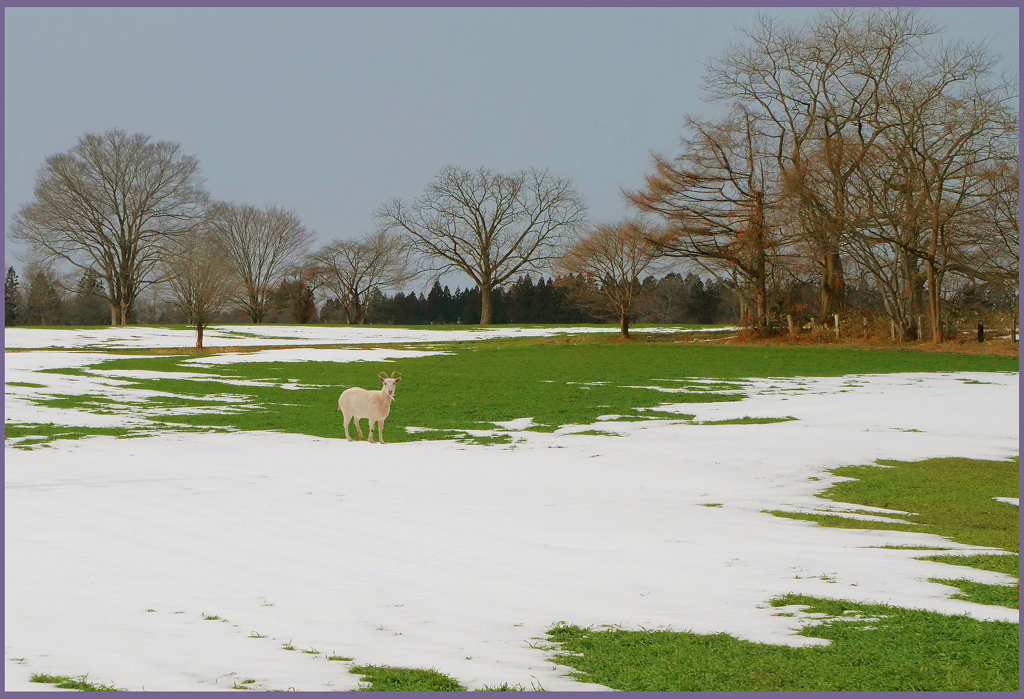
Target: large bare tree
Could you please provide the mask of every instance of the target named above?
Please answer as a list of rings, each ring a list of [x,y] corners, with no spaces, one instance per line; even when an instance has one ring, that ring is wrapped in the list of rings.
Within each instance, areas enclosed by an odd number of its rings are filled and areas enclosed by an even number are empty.
[[[248,315],[254,323],[262,323],[271,307],[273,290],[298,267],[314,235],[303,226],[295,213],[276,206],[262,209],[252,206],[218,202],[211,206],[208,215],[208,225],[234,272],[238,287],[238,293],[233,301],[236,306]]]
[[[207,199],[196,158],[182,153],[180,145],[166,141],[154,142],[146,134],[129,134],[119,129],[99,134],[85,134],[71,150],[48,157],[38,174],[33,199],[14,216],[9,232],[11,239],[29,245],[35,258],[45,263],[63,261],[81,270],[93,270],[103,279],[105,300],[110,304],[112,324],[127,324],[132,305],[143,288],[156,281],[155,272],[164,242],[193,228],[201,218]]]
[[[682,139],[683,153],[673,160],[654,154],[654,173],[645,177],[645,187],[638,191],[625,193],[629,201],[642,212],[654,214],[664,219],[666,229],[656,242],[664,255],[691,259],[720,278],[733,281],[746,312],[740,319],[751,327],[764,329],[767,325],[769,274],[775,253],[782,243],[779,227],[771,224],[771,209],[778,200],[778,181],[774,159],[758,126],[758,117],[738,105],[727,118],[717,121],[686,120],[692,137]]]
[[[492,292],[494,288],[525,272],[538,270],[557,255],[561,241],[584,225],[585,208],[581,195],[573,188],[570,179],[553,176],[548,170],[533,169],[504,174],[481,168],[474,172],[450,165],[440,171],[421,196],[410,204],[396,198],[381,206],[376,215],[383,230],[403,231],[409,235],[412,248],[430,261],[430,270],[439,275],[456,270],[464,271],[478,286],[481,293],[481,324],[492,323]]]
[[[958,245],[956,238],[962,227],[957,224],[987,197],[987,167],[1002,160],[1008,147],[1016,147],[1020,120],[1010,105],[1017,94],[1001,81],[988,80],[995,62],[982,48],[956,45],[941,52],[933,64],[920,73],[910,75],[904,87],[896,92],[893,103],[902,108],[898,125],[899,143],[910,155],[911,166],[907,183],[914,187],[920,199],[920,209],[924,214],[924,246],[919,252],[924,265],[928,295],[927,307],[933,342],[942,342],[942,277],[956,259],[947,253]]]
[[[375,290],[400,289],[417,274],[412,264],[408,241],[405,237],[394,232],[378,231],[357,240],[335,241],[310,255],[310,261],[315,270],[314,285],[325,288],[335,295],[341,304],[346,324],[361,324],[365,322],[366,302],[368,295]]]
[[[1015,85],[992,76],[993,58],[981,47],[950,43],[886,76],[881,85],[882,108],[878,120],[885,127],[880,137],[865,150],[857,171],[849,181],[846,241],[849,252],[869,270],[887,296],[887,309],[904,336],[924,335],[924,328],[917,327],[919,315],[928,318],[933,342],[943,340],[943,281],[947,273],[976,278],[988,275],[971,258],[998,249],[984,239],[998,231],[982,224],[1005,191],[1009,168],[1017,166],[1018,118],[1010,104],[1016,94]]]
[[[569,299],[579,307],[597,315],[611,315],[619,319],[621,336],[628,339],[634,306],[642,293],[642,275],[650,271],[652,265],[661,255],[659,247],[652,241],[662,236],[654,227],[638,218],[614,224],[597,225],[576,238],[554,266],[561,275],[576,275],[572,278],[565,276],[560,277],[560,283],[570,282],[564,286]]]
[[[188,323],[196,327],[196,349],[202,349],[204,330],[234,297],[237,285],[233,271],[226,262],[219,246],[207,229],[199,228],[177,237],[167,245],[160,263],[160,270],[171,292],[171,300],[184,314]]]
[[[915,10],[885,8],[867,11],[827,9],[801,26],[784,25],[769,16],[761,15],[753,28],[745,32],[745,42],[733,45],[710,62],[703,81],[712,98],[740,101],[763,118],[779,141],[776,155],[782,180],[795,208],[803,242],[817,265],[821,291],[819,314],[827,316],[843,308],[845,283],[841,252],[842,240],[851,230],[849,183],[874,143],[888,127],[882,117],[886,81],[919,51],[922,41],[936,30]]]

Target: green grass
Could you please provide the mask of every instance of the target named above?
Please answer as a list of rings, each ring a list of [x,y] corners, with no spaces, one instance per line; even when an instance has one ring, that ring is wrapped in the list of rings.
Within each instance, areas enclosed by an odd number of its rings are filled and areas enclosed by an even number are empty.
[[[1019,574],[1019,555],[974,555],[970,556],[954,555],[938,555],[934,556],[920,557],[916,560],[933,561],[951,565],[964,566],[1016,576]]]
[[[45,388],[46,386],[42,384],[33,383],[29,382],[9,381],[10,382],[5,382],[5,386],[11,386],[33,388]]]
[[[507,434],[487,435],[472,435],[464,434],[457,437],[458,441],[462,443],[486,446],[510,444],[512,441],[512,436]]]
[[[98,685],[87,681],[87,676],[83,676],[76,678],[65,676],[54,676],[43,674],[33,674],[29,682],[38,683],[54,684],[61,689],[70,689],[82,691],[125,691],[114,687],[113,685]]]
[[[79,439],[91,436],[105,436],[124,437],[131,434],[132,430],[125,428],[81,427],[77,426],[57,425],[50,423],[5,423],[4,428],[4,436],[6,440],[16,439],[20,441],[12,445],[24,449],[35,447],[60,439]]]
[[[958,599],[981,604],[1014,608],[1019,608],[1018,586],[1014,585],[996,585],[973,582],[965,579],[947,579],[929,578],[930,581],[958,588],[962,593],[952,595],[952,599]]]
[[[831,645],[795,648],[742,641],[726,634],[700,635],[687,632],[599,630],[557,625],[548,632],[550,638],[560,644],[562,652],[553,659],[576,670],[573,677],[623,691],[1017,691],[1019,683],[1018,625],[1005,622],[982,622],[963,616],[946,616],[931,612],[788,595],[773,601],[774,606],[801,605],[810,613],[825,613],[832,619],[855,618],[805,627],[799,635],[830,640]]]
[[[878,465],[843,467],[830,470],[833,475],[857,479],[838,483],[821,493],[820,497],[835,501],[917,513],[913,515],[884,515],[904,522],[871,522],[835,516],[772,511],[779,516],[814,521],[824,526],[864,529],[890,529],[936,534],[964,544],[991,547],[1019,553],[1019,513],[1017,508],[995,501],[993,497],[1017,497],[1019,486],[1019,460],[993,461],[956,458],[945,458],[913,462],[879,460]]]
[[[779,418],[761,418],[745,416],[744,417],[714,421],[704,421],[697,423],[701,425],[736,425],[759,424],[768,424],[785,422],[799,420],[797,418],[790,416]]]
[[[778,347],[709,346],[674,342],[625,342],[603,335],[436,344],[452,354],[389,362],[317,362],[243,363],[206,368],[181,363],[187,356],[126,356],[97,365],[103,369],[178,371],[209,374],[209,379],[130,379],[134,387],[168,393],[179,397],[142,402],[147,409],[185,405],[209,408],[209,412],[191,415],[157,415],[150,409],[145,414],[157,424],[292,432],[332,438],[344,436],[336,399],[347,386],[376,387],[375,374],[382,368],[404,374],[385,429],[385,440],[397,442],[444,438],[491,423],[533,417],[533,431],[551,432],[566,424],[592,425],[602,415],[620,415],[622,419],[685,419],[693,417],[658,409],[667,404],[688,404],[743,400],[736,390],[746,377],[827,376],[908,371],[1017,371],[1017,361],[1012,358],[895,351]],[[120,407],[89,396],[39,397],[49,405],[99,411]],[[259,380],[265,385],[239,386],[224,383],[223,378]],[[227,392],[240,397],[230,405],[211,399]],[[305,387],[297,390],[280,387],[293,378]],[[406,426],[430,428],[436,432],[407,433]],[[684,388],[680,393],[651,390],[647,387]],[[713,379],[711,384],[693,383],[692,378]],[[745,423],[777,421],[753,418]],[[58,372],[88,374],[84,369]]]
[[[89,427],[36,423],[4,423],[4,440],[17,440],[10,445],[16,448],[27,450],[46,445],[57,440],[74,440],[97,436],[111,436],[119,438],[130,438],[147,436],[156,432],[198,432],[225,431],[221,428],[207,428],[154,422],[142,428],[108,427]]]
[[[350,673],[362,675],[370,686],[360,687],[360,691],[466,691],[466,688],[450,677],[433,669],[413,669],[366,665],[351,668]]]

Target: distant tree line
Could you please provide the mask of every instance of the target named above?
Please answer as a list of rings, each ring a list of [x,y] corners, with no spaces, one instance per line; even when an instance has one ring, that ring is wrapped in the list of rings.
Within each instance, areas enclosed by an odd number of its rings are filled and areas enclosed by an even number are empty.
[[[988,311],[1017,314],[1019,265],[1019,123],[1016,79],[995,74],[996,59],[982,46],[941,40],[921,10],[882,8],[863,10],[826,9],[805,23],[786,25],[765,15],[708,64],[702,82],[706,96],[727,106],[725,115],[711,120],[688,115],[677,156],[656,155],[641,187],[623,193],[635,215],[620,221],[588,222],[584,200],[570,180],[538,167],[503,173],[486,168],[443,167],[415,199],[391,198],[375,210],[376,230],[311,248],[316,236],[293,210],[212,200],[198,174],[198,161],[175,144],[117,130],[83,135],[72,149],[47,157],[37,176],[33,199],[12,216],[6,235],[31,250],[24,281],[8,268],[4,322],[22,324],[184,322],[196,327],[198,347],[210,322],[457,323],[547,323],[616,322],[625,338],[632,322],[727,322],[766,336],[809,324],[882,320],[897,340],[924,338],[941,343],[961,324]],[[453,292],[436,281],[456,272],[473,283]]]
[[[110,317],[101,281],[87,271],[72,288],[50,270],[30,266],[28,284],[23,286],[14,267],[8,267],[5,286],[5,326],[42,325],[96,326],[110,324]],[[643,280],[643,301],[637,308],[637,321],[653,323],[705,324],[736,322],[737,308],[729,287],[713,279],[705,280],[692,273],[684,277],[671,272],[660,279],[650,276]],[[436,280],[427,293],[411,291],[388,294],[375,289],[368,297],[362,322],[373,324],[418,325],[475,324],[481,313],[481,299],[478,287],[456,288],[454,292]],[[506,287],[497,287],[493,292],[493,319],[496,324],[567,324],[616,322],[616,316],[585,311],[569,297],[566,283],[525,274]],[[265,322],[344,324],[348,322],[341,300],[331,296],[318,305],[310,286],[297,280],[284,281],[271,291],[264,316]],[[133,306],[129,321],[148,324],[181,324],[189,322],[187,311],[167,298],[143,295]],[[223,308],[208,322],[251,322],[239,309]]]

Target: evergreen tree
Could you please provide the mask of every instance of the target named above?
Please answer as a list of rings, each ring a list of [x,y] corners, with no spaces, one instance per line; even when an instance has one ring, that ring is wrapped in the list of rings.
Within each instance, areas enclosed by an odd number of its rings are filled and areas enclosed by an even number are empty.
[[[21,292],[17,275],[13,267],[8,268],[5,280],[5,326],[13,326],[19,324],[21,312]]]
[[[292,322],[300,324],[306,324],[317,318],[317,312],[312,291],[306,283],[298,280],[282,282],[271,296],[271,304],[273,312],[271,316],[274,322]]]
[[[450,291],[447,286],[442,288],[439,281],[435,281],[426,299],[425,317],[434,324],[445,324],[454,320],[451,316],[452,297]]]
[[[102,281],[94,270],[89,269],[84,272],[77,285],[75,297],[69,309],[68,322],[77,325],[109,325],[111,316],[109,304],[105,299],[105,289]]]
[[[344,314],[341,301],[336,298],[331,298],[326,301],[320,310],[320,320],[325,323],[340,324],[345,322]]]
[[[64,300],[49,270],[39,268],[32,277],[25,300],[25,321],[31,325],[57,325],[63,322]]]

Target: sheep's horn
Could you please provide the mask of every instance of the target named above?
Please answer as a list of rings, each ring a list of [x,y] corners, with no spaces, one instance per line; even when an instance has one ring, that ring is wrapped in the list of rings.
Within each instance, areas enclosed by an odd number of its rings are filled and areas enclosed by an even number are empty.
[[[400,379],[401,375],[400,373],[396,371],[397,372],[392,372],[391,378],[395,378],[396,373],[397,375]]]
[[[378,378],[380,378],[382,380],[388,378],[386,372],[382,371],[378,374]]]

